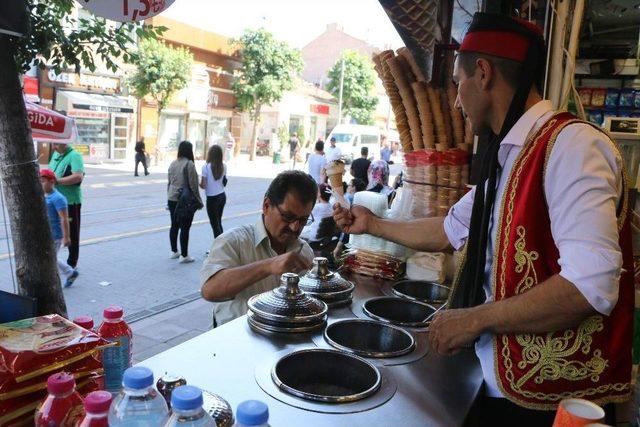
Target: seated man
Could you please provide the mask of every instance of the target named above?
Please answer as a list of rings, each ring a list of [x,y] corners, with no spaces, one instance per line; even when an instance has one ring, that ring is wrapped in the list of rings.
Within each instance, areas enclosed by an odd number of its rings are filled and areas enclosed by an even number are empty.
[[[318,191],[317,202],[312,211],[312,215],[315,221],[309,225],[305,226],[300,236],[303,239],[309,242],[314,242],[320,240],[326,236],[318,236],[318,232],[322,219],[333,216],[333,207],[329,202],[331,195],[329,184],[322,184],[318,185]]]
[[[276,288],[279,284],[280,275],[287,272],[299,273],[312,268],[313,252],[307,243],[298,237],[304,226],[313,222],[312,210],[316,202],[317,185],[311,176],[299,170],[289,170],[279,174],[271,183],[264,197],[261,217],[256,224],[242,226],[223,233],[214,240],[210,253],[201,270],[202,295],[206,300],[214,302],[214,327],[225,323],[243,315],[247,312],[247,301],[252,296]]]

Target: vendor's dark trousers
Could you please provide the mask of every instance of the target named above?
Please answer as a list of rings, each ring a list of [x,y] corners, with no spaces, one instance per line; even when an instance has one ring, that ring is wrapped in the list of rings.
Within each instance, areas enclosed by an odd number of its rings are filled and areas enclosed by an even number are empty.
[[[188,256],[188,250],[189,234],[193,219],[193,215],[183,222],[176,221],[175,211],[176,211],[177,202],[168,200],[168,205],[170,212],[171,219],[170,240],[171,248],[172,252],[178,252],[178,248],[177,243],[179,234],[180,238],[181,255],[184,257]]]
[[[555,418],[556,411],[546,411],[529,409],[521,407],[504,398],[493,398],[485,395],[482,389],[480,395],[476,399],[464,423],[464,427],[483,427],[487,426],[496,427],[552,427]],[[615,409],[613,404],[604,405],[605,414],[605,423],[611,425],[615,425]]]
[[[225,192],[215,196],[207,196],[206,204],[207,212],[212,229],[215,237],[217,237],[224,232],[223,230],[221,221],[224,207],[226,203],[226,196]]]
[[[147,164],[146,157],[144,154],[136,154],[135,157],[135,168],[134,175],[138,177],[138,169],[139,163],[142,163],[144,170],[145,175],[149,175],[148,170]]]
[[[81,204],[69,204],[68,207],[70,238],[70,243],[68,247],[69,254],[67,260],[68,265],[74,268],[77,266],[79,255],[79,241],[80,235],[81,213]]]

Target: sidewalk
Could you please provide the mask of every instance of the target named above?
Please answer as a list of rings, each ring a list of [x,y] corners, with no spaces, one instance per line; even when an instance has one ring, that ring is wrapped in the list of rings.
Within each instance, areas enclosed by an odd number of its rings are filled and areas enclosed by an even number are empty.
[[[137,363],[208,331],[212,328],[212,304],[200,298],[196,300],[144,319],[130,323],[133,333],[133,363]]]

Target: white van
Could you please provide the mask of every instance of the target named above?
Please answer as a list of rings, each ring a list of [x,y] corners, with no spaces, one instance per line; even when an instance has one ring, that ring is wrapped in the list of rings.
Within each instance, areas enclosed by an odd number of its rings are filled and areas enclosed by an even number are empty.
[[[332,138],[336,138],[336,147],[340,148],[343,160],[347,163],[360,157],[361,147],[366,146],[369,151],[369,157],[379,157],[380,145],[380,130],[375,126],[357,125],[349,124],[339,124],[330,133],[325,145],[329,147],[329,142]]]

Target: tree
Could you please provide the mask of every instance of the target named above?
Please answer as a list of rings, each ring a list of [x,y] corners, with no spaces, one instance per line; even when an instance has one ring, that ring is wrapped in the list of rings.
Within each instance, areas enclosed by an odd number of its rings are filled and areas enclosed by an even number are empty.
[[[158,119],[156,131],[157,138],[159,138],[160,120],[161,113],[167,106],[172,96],[178,91],[186,87],[191,77],[191,68],[193,60],[192,54],[186,48],[174,48],[154,39],[140,41],[137,57],[137,67],[135,72],[127,82],[139,100],[149,95],[156,101]],[[157,162],[158,139],[156,139],[155,150],[156,154],[155,161]]]
[[[44,196],[39,180],[38,167],[19,78],[19,71],[29,69],[32,63],[42,68],[50,64],[57,72],[68,67],[78,71],[83,67],[93,70],[98,59],[113,71],[118,68],[117,59],[129,61],[134,59],[131,49],[137,36],[142,39],[155,36],[165,30],[131,23],[115,27],[107,26],[104,19],[80,20],[80,29],[76,19],[71,16],[75,4],[73,0],[51,0],[45,1],[27,0],[23,2],[14,0],[15,7],[24,7],[26,26],[23,37],[0,35],[0,161],[3,189],[5,193],[13,240],[19,294],[37,298],[39,314],[57,313],[66,316],[66,307],[58,275],[53,244],[44,203]]]
[[[342,62],[344,60],[344,71],[342,101],[342,106],[343,110],[360,124],[373,124],[373,113],[377,105],[378,100],[374,93],[375,83],[375,73],[371,61],[363,55],[353,51],[345,51],[340,58],[334,65],[328,74],[329,80],[327,87],[329,91],[334,97],[339,98]]]
[[[280,101],[285,91],[293,89],[295,85],[295,76],[301,72],[303,64],[299,51],[290,48],[286,43],[274,39],[273,35],[264,29],[246,30],[240,38],[232,40],[231,43],[239,48],[239,52],[242,59],[242,66],[237,72],[232,87],[241,111],[250,111],[252,119],[254,120],[250,144],[250,160],[254,160],[256,149],[256,132],[262,106],[267,105]]]

